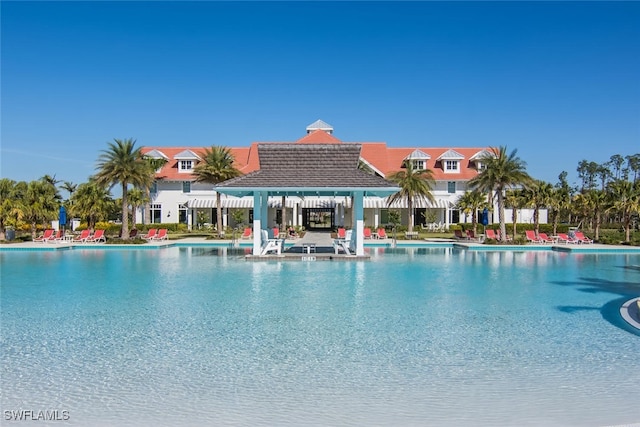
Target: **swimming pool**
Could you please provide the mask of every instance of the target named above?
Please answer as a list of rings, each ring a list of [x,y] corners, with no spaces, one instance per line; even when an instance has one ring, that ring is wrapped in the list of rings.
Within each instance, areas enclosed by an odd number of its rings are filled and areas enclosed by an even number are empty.
[[[64,425],[198,426],[203,425],[466,425],[483,426],[510,425],[612,425],[639,421],[640,335],[623,322],[618,311],[623,301],[640,294],[640,254],[572,254],[556,252],[477,252],[446,248],[371,249],[371,260],[358,262],[245,262],[241,257],[217,256],[217,248],[171,248],[156,251],[78,250],[58,252],[0,252],[2,337],[1,347],[3,423],[9,410],[68,410],[69,419]]]

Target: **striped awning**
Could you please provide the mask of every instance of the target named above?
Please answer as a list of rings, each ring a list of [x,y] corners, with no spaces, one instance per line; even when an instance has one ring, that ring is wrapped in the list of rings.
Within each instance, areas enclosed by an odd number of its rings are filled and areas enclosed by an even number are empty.
[[[224,208],[253,208],[253,198],[251,197],[235,198],[237,197],[223,197],[221,201],[221,206]],[[186,203],[187,207],[195,209],[202,208],[217,208],[216,198],[207,198],[205,199],[194,199],[190,200]]]
[[[380,208],[403,209],[408,209],[408,204],[406,199],[397,201],[388,206],[388,198],[364,198],[364,208]],[[418,200],[414,201],[413,206],[415,208],[442,208],[453,207],[449,201],[441,199],[436,199],[434,204],[428,201]]]
[[[212,199],[195,199],[189,200],[186,204],[188,208],[216,208],[216,199],[214,198]]]
[[[335,208],[339,203],[347,208],[351,208],[351,197],[307,197],[303,198],[295,197],[286,197],[286,206],[291,209],[297,204],[302,208]],[[363,204],[365,209],[382,209],[386,208],[399,209],[407,209],[408,205],[406,200],[395,201],[391,206],[387,206],[387,198],[371,197],[364,197]],[[244,209],[250,209],[254,207],[252,197],[231,197],[227,196],[222,198],[221,203],[222,207],[227,208]],[[420,200],[414,201],[414,208],[452,208],[453,205],[450,201],[442,199],[436,199],[435,203]],[[194,199],[190,200],[185,204],[190,208],[217,208],[215,197],[205,199]],[[268,204],[269,208],[281,209],[282,205],[282,197],[270,197]]]

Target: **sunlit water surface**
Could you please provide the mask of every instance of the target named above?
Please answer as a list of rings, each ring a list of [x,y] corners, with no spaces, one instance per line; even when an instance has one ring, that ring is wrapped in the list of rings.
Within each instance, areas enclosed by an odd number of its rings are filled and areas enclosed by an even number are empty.
[[[297,426],[304,425],[361,426],[365,425],[450,426],[600,426],[640,421],[640,335],[624,324],[617,310],[625,300],[640,295],[640,255],[596,255],[547,252],[474,252],[451,249],[373,249],[370,262],[248,262],[238,256],[218,256],[215,249],[171,248],[160,250],[78,250],[59,252],[1,253],[1,399],[4,426],[7,410],[66,410],[70,418],[64,425],[99,426]]]

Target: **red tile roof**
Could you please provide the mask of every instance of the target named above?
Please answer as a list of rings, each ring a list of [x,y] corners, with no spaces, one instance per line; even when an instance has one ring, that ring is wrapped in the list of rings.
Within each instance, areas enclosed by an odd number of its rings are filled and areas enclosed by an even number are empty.
[[[403,161],[417,149],[431,157],[426,162],[426,167],[433,171],[434,177],[437,181],[453,181],[468,180],[477,175],[477,170],[469,159],[488,147],[465,148],[455,147],[436,148],[432,147],[416,147],[404,148],[388,147],[385,142],[360,142],[361,148],[361,157],[379,172],[387,176],[402,169]],[[184,180],[193,180],[192,174],[178,173],[178,162],[174,156],[185,150],[190,150],[199,155],[203,154],[206,147],[156,147],[142,147],[143,154],[156,149],[165,154],[170,160],[157,175],[159,179],[183,181]],[[228,147],[234,157],[236,167],[244,174],[259,170],[260,167],[257,148],[258,142],[254,142],[248,147]],[[301,144],[357,144],[352,142],[343,142],[334,136],[322,130],[315,130],[294,142]],[[441,155],[450,150],[454,150],[464,156],[464,160],[460,161],[460,168],[458,173],[445,173],[443,162],[437,160]]]

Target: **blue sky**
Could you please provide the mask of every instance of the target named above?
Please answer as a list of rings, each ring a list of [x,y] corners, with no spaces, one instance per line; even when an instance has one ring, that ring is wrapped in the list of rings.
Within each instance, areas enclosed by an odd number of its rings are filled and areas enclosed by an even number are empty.
[[[293,141],[303,136],[307,125],[320,118],[335,127],[335,136],[344,141],[383,141],[392,146],[507,146],[518,151],[533,177],[555,183],[560,172],[566,170],[572,183],[577,181],[576,167],[581,159],[603,163],[615,154],[628,155],[640,152],[640,2],[88,2],[1,2],[1,177],[30,181],[48,173],[64,181],[85,182],[95,171],[96,158],[113,138],[135,138],[138,145],[169,146],[246,146],[255,141]]]

